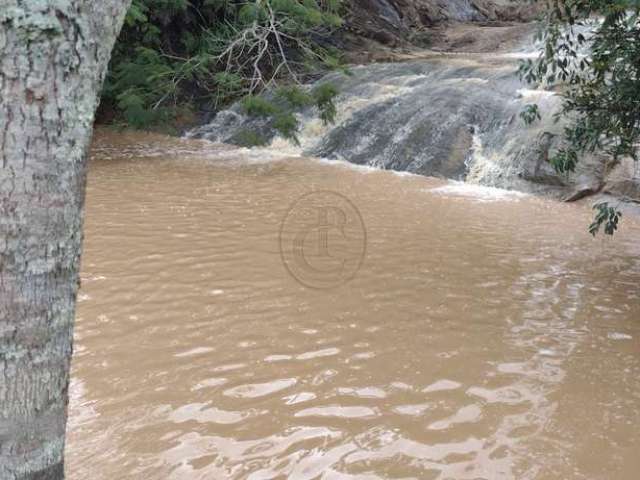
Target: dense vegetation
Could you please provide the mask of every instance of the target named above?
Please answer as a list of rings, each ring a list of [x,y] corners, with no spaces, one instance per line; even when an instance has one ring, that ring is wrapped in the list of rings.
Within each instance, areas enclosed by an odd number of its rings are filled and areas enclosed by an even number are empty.
[[[102,118],[140,128],[158,125],[173,125],[195,118],[195,113],[212,112],[240,98],[247,114],[270,117],[282,135],[295,140],[298,127],[294,111],[300,107],[314,105],[324,121],[330,122],[335,114],[334,99],[337,93],[333,85],[325,84],[312,89],[302,86],[309,80],[316,78],[328,69],[340,67],[338,51],[331,36],[341,24],[341,0],[134,0],[114,53],[104,91],[101,112]],[[560,84],[564,102],[560,115],[570,118],[565,145],[550,159],[557,172],[573,172],[583,154],[604,151],[615,160],[625,156],[636,158],[640,127],[640,0],[547,0],[546,16],[540,35],[544,47],[538,61],[526,60],[521,66],[521,76],[529,82],[549,85]],[[617,229],[620,213],[617,208],[602,203],[595,206],[598,215],[589,230],[595,235],[603,225],[605,233],[612,234]],[[536,105],[529,105],[521,116],[528,124],[540,119],[541,113]],[[257,95],[265,90],[272,92],[266,96]],[[259,143],[261,139],[255,138],[247,143]]]
[[[134,0],[113,55],[102,98],[101,118],[139,128],[179,123],[199,112],[213,111],[242,97],[248,114],[273,116],[275,125],[286,137],[295,138],[297,123],[292,111],[303,105],[316,105],[324,121],[330,121],[335,113],[333,99],[336,93],[332,85],[323,85],[312,90],[301,88],[304,82],[326,70],[339,66],[338,51],[331,43],[331,33],[341,25],[339,0]],[[268,101],[256,95],[266,89],[276,92]]]
[[[573,172],[582,155],[599,151],[607,152],[615,161],[625,156],[637,159],[637,150],[640,133],[640,0],[554,0],[548,2],[549,6],[540,38],[545,44],[538,61],[525,61],[521,66],[521,74],[529,82],[549,84],[562,84],[563,108],[559,115],[571,117],[572,121],[565,130],[566,146],[558,151],[551,161],[557,172]],[[597,215],[589,231],[595,235],[602,225],[606,234],[613,234],[618,226],[620,212],[606,203],[595,204]],[[529,123],[540,117],[537,107],[531,104],[521,115]]]

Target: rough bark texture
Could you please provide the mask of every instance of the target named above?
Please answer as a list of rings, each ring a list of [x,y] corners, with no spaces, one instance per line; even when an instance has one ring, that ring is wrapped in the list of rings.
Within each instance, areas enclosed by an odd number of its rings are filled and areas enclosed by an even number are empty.
[[[130,0],[0,0],[0,480],[63,478],[63,457],[68,385],[80,252],[87,151],[97,99],[112,48]]]

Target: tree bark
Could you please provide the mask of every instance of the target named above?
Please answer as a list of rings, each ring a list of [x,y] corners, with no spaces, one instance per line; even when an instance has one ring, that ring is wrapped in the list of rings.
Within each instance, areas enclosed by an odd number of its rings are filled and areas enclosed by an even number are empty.
[[[131,0],[0,0],[0,476],[1,480],[60,479],[64,476],[63,460],[70,359],[81,246],[86,160],[95,110],[111,51]]]

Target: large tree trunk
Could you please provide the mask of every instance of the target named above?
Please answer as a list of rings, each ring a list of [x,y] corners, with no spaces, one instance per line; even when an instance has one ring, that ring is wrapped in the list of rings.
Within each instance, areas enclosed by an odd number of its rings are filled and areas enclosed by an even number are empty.
[[[80,253],[87,152],[97,100],[112,48],[130,0],[0,0],[0,480],[63,479],[63,457],[69,372]]]

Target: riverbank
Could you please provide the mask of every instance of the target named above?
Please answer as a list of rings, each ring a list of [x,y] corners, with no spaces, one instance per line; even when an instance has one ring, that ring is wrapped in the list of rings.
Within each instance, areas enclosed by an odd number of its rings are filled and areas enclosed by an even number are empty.
[[[439,26],[431,31],[432,38],[427,47],[409,43],[401,46],[390,46],[373,41],[362,39],[354,49],[346,53],[346,57],[351,65],[359,65],[371,63],[397,62],[430,58],[444,54],[477,54],[513,51],[516,46],[521,44],[525,38],[533,36],[537,25],[533,22],[489,22],[485,23],[456,23]]]
[[[153,11],[135,1],[115,50],[103,91],[97,120],[103,124],[125,125],[173,134],[206,122],[222,109],[250,93],[258,94],[273,81],[284,84],[304,84],[318,79],[329,70],[342,68],[345,64],[360,64],[381,61],[399,61],[405,53],[419,54],[425,49],[445,51],[461,50],[475,41],[471,38],[450,38],[460,24],[490,25],[531,20],[531,7],[498,0],[456,0],[444,2],[433,0],[353,0],[342,2],[339,7],[331,3],[299,5],[292,18],[285,2],[274,6],[274,15],[287,17],[287,22],[275,21],[285,32],[270,31],[269,23],[263,25],[261,19],[252,31],[239,3],[231,2],[219,10],[204,0],[198,0],[179,10],[173,10],[166,5]],[[229,23],[240,32],[247,29],[236,44],[227,38],[226,27]],[[227,51],[225,41],[238,46],[239,51]],[[253,51],[260,51],[266,58],[250,58]],[[261,42],[262,34],[266,43],[260,48],[250,42]],[[291,32],[286,29],[300,23]],[[491,51],[485,48],[475,51]]]
[[[455,0],[444,2],[433,0],[353,0],[349,5],[345,26],[340,39],[348,52],[368,51],[374,52],[387,48],[396,49],[409,47],[418,48],[439,48],[450,41],[450,35],[462,25],[491,26],[528,23],[535,20],[540,10],[536,3],[518,3],[506,0]]]
[[[506,52],[511,51],[523,42],[525,38],[533,36],[537,25],[533,22],[511,22],[494,21],[490,22],[444,22],[429,29],[429,41],[425,43],[415,40],[386,44],[364,36],[357,37],[343,32],[337,37],[342,49],[344,65],[347,69],[357,66],[379,63],[392,63],[431,59],[455,54],[466,55]],[[219,111],[213,111],[182,108],[169,120],[159,124],[149,124],[143,130],[176,136],[180,136],[192,129],[210,121]],[[102,127],[121,129],[131,128],[125,124],[114,123],[115,113],[102,110],[97,123]]]
[[[549,154],[562,143],[562,124],[557,124],[552,117],[561,101],[552,91],[528,89],[515,78],[518,59],[536,56],[535,48],[524,40],[533,37],[536,27],[535,23],[489,20],[485,17],[473,21],[445,21],[430,28],[429,48],[416,46],[416,41],[391,41],[386,44],[361,34],[358,43],[351,44],[349,54],[355,80],[333,75],[344,92],[338,102],[338,122],[334,127],[321,126],[317,120],[303,115],[301,154],[331,158],[341,158],[351,162],[434,176],[438,176],[503,188],[534,193],[560,200],[588,202],[614,199],[623,209],[635,212],[640,201],[640,184],[635,163],[628,158],[615,165],[604,155],[585,156],[574,175],[558,175],[548,163]],[[254,129],[274,140],[274,134],[263,121],[253,122],[244,120],[241,112],[232,108],[217,118],[210,115],[187,118],[182,123],[163,127],[161,132],[179,134],[200,125],[195,135],[222,142],[240,143],[238,132]],[[543,107],[543,119],[534,126],[525,126],[518,115],[530,101]],[[405,105],[398,109],[388,102]],[[391,116],[393,122],[383,131]]]

